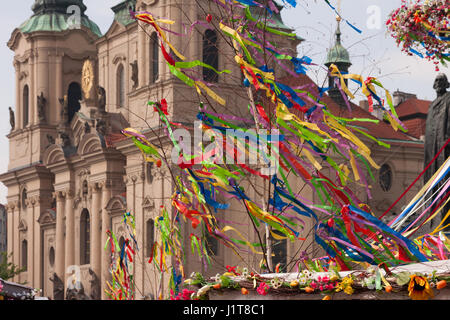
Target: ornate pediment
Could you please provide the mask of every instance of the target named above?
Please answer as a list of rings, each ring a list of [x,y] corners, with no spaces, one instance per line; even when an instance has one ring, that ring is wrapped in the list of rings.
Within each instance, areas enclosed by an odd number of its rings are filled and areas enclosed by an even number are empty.
[[[155,207],[155,203],[154,200],[149,197],[145,197],[145,198],[142,205],[143,207],[144,208],[151,209]]]
[[[27,224],[25,220],[23,219],[22,218],[19,222],[18,230],[21,231],[25,232],[26,230],[27,232]]]
[[[42,226],[48,226],[56,224],[56,214],[54,210],[50,209],[48,209],[42,213],[38,219],[39,224]]]
[[[99,137],[98,134],[94,133],[90,133],[84,135],[79,143],[78,148],[78,154],[81,155],[85,155],[98,151],[102,150],[102,142]]]
[[[43,163],[47,166],[48,165],[54,164],[65,160],[65,158],[64,151],[61,146],[54,144],[48,147],[44,152],[42,158]]]
[[[126,201],[125,197],[118,195],[112,198],[111,198],[106,207],[106,209],[110,215],[123,214],[126,210]]]

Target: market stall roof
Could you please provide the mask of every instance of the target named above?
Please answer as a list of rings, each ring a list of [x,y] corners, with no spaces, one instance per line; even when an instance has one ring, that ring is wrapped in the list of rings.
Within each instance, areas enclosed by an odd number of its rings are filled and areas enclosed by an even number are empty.
[[[27,300],[28,299],[33,299],[33,288],[23,285],[7,281],[4,280],[0,278],[0,283],[2,288],[0,291],[0,293],[10,298]]]

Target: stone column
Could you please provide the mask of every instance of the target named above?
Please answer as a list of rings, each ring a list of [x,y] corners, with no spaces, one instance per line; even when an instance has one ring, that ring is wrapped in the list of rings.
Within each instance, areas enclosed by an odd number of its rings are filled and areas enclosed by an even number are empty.
[[[12,238],[14,239],[13,244],[13,263],[18,266],[20,266],[20,250],[19,227],[19,220],[20,216],[19,212],[20,212],[19,202],[15,200],[15,207],[14,205],[12,210],[13,220],[13,231]],[[13,281],[18,282],[19,282],[19,276],[17,275],[18,276],[14,276]]]
[[[66,194],[65,208],[66,218],[66,230],[65,253],[65,283],[67,283],[67,277],[69,276],[66,272],[68,267],[75,264],[75,257],[74,253],[75,247],[75,228],[74,205],[74,194],[72,190],[68,190]]]
[[[8,203],[7,208],[7,253],[8,255],[12,254],[11,259],[10,261],[8,256],[8,262],[14,262],[15,254],[14,246],[15,240],[14,238],[17,233],[14,228],[14,210],[16,206],[16,204],[12,201]],[[15,280],[15,277],[12,279]]]
[[[104,246],[107,240],[107,236],[106,232],[111,229],[110,218],[108,213],[106,207],[111,197],[111,186],[112,186],[110,181],[104,181],[102,188],[102,195],[101,214],[102,218],[101,235],[101,243],[102,245],[101,250],[102,250],[101,254],[102,258],[101,265],[101,274],[98,275],[101,281],[101,299],[104,300],[108,298],[105,293],[106,285],[106,281],[109,280],[109,267],[111,263],[110,258],[110,254],[109,250],[104,250],[103,246]]]
[[[49,115],[49,119],[48,123],[59,123],[61,120],[61,105],[59,101],[60,98],[64,98],[62,83],[63,85],[63,58],[61,54],[57,52],[55,60],[55,69],[54,78],[55,76],[54,82],[55,84],[53,104],[56,108],[57,112],[55,114],[55,118],[51,118],[51,112]]]
[[[64,279],[65,273],[65,256],[64,225],[65,201],[66,194],[62,191],[58,191],[54,193],[57,201],[56,206],[56,241],[55,264],[55,271],[60,279]]]
[[[26,230],[28,244],[27,251],[27,282],[30,286],[34,286],[34,251],[34,225],[33,221],[34,201],[32,197],[25,200],[26,208],[24,208],[24,215],[27,226],[27,232]]]
[[[101,198],[101,185],[98,183],[91,183],[92,196],[92,200],[91,239],[91,268],[99,278],[101,270],[101,238],[100,231],[101,226],[100,222],[101,218],[100,214]]]
[[[147,84],[149,82],[146,80],[146,76],[148,73],[148,69],[146,61],[147,61],[146,56],[147,51],[146,40],[146,36],[147,38],[145,31],[143,30],[144,24],[140,22],[138,22],[142,27],[138,27],[138,35],[137,56],[139,75],[138,73],[139,82],[139,86],[137,87],[141,87]]]

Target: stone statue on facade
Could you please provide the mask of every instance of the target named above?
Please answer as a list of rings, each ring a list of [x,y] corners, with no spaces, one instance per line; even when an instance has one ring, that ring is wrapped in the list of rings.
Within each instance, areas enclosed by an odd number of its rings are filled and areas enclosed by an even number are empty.
[[[68,134],[64,132],[59,132],[60,137],[62,142],[62,147],[67,147],[71,145],[71,143],[70,138]]]
[[[49,145],[51,145],[55,144],[55,139],[52,135],[48,134],[47,135],[47,139],[49,143]]]
[[[139,84],[139,80],[138,71],[139,73],[138,66],[138,62],[135,60],[134,62],[130,64],[130,65],[132,69],[132,74],[131,78],[133,82],[133,88],[137,88]]]
[[[106,136],[107,130],[106,122],[104,120],[100,119],[97,120],[96,128],[97,132],[103,136]]]
[[[14,112],[11,107],[9,107],[10,119],[11,130],[12,132],[15,128],[15,116]]]
[[[66,123],[68,120],[69,114],[68,97],[66,96],[63,97],[65,98],[60,98],[59,101],[61,105],[61,114],[60,112],[61,117],[61,121],[62,123]]]
[[[89,122],[86,121],[84,125],[84,133],[87,134],[91,133],[91,127],[89,123]]]
[[[47,101],[45,97],[43,92],[41,92],[40,96],[37,97],[37,103],[38,117],[40,122],[45,122],[45,109]]]
[[[106,113],[106,92],[104,88],[100,86],[98,86],[98,107],[100,114],[102,114]]]
[[[431,104],[428,111],[426,123],[424,154],[424,159],[425,167],[432,160],[450,137],[450,92],[446,92],[450,85],[447,76],[441,73],[436,78],[433,87],[436,91],[437,97]],[[424,183],[428,182],[434,174],[443,164],[450,155],[450,143],[441,153],[438,157],[431,165],[424,175]],[[442,212],[443,217],[450,208],[450,205],[447,205]]]
[[[53,282],[53,299],[56,300],[64,300],[64,284],[62,280],[60,279],[56,273],[53,273],[53,276],[48,279],[52,282]]]
[[[89,274],[91,275],[91,279],[89,281],[91,285],[91,292],[90,296],[92,300],[100,300],[101,298],[101,293],[100,295],[101,287],[100,281],[99,279],[95,273],[90,267],[89,269]]]

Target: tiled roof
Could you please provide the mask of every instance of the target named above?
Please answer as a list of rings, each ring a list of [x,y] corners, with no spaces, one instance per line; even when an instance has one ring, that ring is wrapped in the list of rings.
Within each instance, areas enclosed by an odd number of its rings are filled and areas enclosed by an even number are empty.
[[[425,115],[429,112],[428,111],[431,101],[417,99],[413,98],[414,99],[409,99],[403,102],[396,107],[396,110],[399,117],[401,119],[408,116],[420,114]]]
[[[426,119],[416,118],[412,119],[402,121],[405,126],[406,126],[408,130],[408,134],[416,138],[420,138],[420,137],[425,135],[426,123]]]
[[[395,141],[402,142],[414,142],[414,139],[405,134],[400,131],[395,131],[389,123],[382,121],[378,123],[364,122],[355,122],[351,123],[361,128],[366,129],[366,132],[378,139],[384,139],[389,140],[389,144]],[[321,101],[326,103],[328,108],[332,114],[340,117],[351,118],[363,118],[376,119],[374,116],[354,103],[350,103],[352,110],[351,114],[347,107],[342,107],[339,105],[327,95],[324,95]],[[280,80],[281,83],[294,87],[304,86],[308,85],[310,87],[304,88],[318,97],[318,88],[311,78],[306,75],[299,75],[299,77],[286,77]],[[309,108],[312,103],[307,103]],[[292,109],[290,111],[294,113]],[[420,144],[418,146],[423,147]]]

